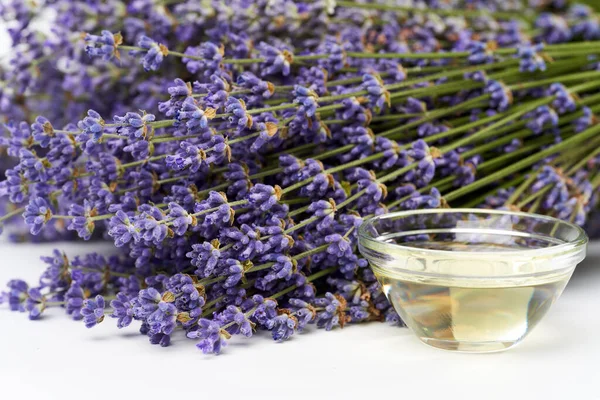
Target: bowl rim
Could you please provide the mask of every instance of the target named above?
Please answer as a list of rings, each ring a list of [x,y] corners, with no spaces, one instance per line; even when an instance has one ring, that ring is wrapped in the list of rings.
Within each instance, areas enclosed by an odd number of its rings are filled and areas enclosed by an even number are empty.
[[[440,208],[438,209],[430,209],[408,210],[381,214],[364,220],[358,230],[359,243],[364,242],[376,243],[398,251],[403,251],[413,253],[450,256],[458,258],[466,257],[473,258],[478,258],[501,254],[506,257],[527,258],[552,258],[558,256],[570,254],[584,249],[589,240],[585,231],[579,226],[573,223],[545,215],[518,211],[471,208]],[[476,252],[462,251],[453,251],[421,248],[386,242],[375,238],[365,231],[376,222],[387,218],[434,214],[458,214],[460,213],[470,213],[494,215],[514,216],[539,220],[544,220],[548,222],[564,224],[578,233],[577,237],[571,241],[544,248],[495,251],[480,251]]]

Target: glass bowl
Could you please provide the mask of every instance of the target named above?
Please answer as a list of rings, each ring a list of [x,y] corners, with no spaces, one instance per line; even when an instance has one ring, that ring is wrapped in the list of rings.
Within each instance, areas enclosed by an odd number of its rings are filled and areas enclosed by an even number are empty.
[[[368,260],[387,297],[408,327],[426,344],[442,349],[469,352],[487,352],[505,350],[520,342],[542,318],[564,289],[578,263],[584,259],[588,240],[584,231],[576,225],[546,216],[509,211],[476,209],[428,209],[384,214],[365,221],[359,229],[359,250]]]

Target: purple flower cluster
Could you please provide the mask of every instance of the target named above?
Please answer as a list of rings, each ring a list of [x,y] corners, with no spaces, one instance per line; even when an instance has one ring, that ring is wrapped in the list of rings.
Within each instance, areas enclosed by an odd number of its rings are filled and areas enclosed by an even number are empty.
[[[248,1],[167,2],[135,1],[80,2],[53,0],[33,9],[11,0],[0,9],[1,15],[16,19],[8,24],[13,43],[6,69],[0,72],[0,172],[0,228],[13,240],[99,240],[115,246],[109,257],[96,253],[70,258],[58,250],[43,259],[45,269],[36,285],[12,279],[0,298],[13,311],[27,312],[30,319],[41,319],[48,308],[61,306],[69,317],[91,328],[111,317],[119,328],[138,326],[151,343],[167,347],[176,334],[195,340],[200,351],[219,354],[232,336],[251,337],[256,330],[268,330],[275,341],[288,340],[311,323],[326,330],[366,321],[402,323],[358,249],[358,228],[366,218],[391,211],[470,206],[521,208],[584,224],[598,204],[597,112],[598,64],[594,47],[600,38],[597,17],[588,7],[539,4],[540,11],[529,10],[520,2],[407,1],[384,11],[334,2]],[[32,30],[39,11],[54,18],[52,35]]]

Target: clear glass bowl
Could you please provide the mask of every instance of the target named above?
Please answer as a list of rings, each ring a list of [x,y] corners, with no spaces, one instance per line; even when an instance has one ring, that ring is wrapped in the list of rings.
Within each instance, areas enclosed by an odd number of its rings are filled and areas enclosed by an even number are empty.
[[[365,221],[359,229],[359,249],[368,260],[386,295],[409,328],[426,344],[444,349],[471,352],[486,352],[504,350],[520,342],[541,319],[562,292],[578,263],[584,259],[588,240],[584,231],[576,225],[547,216],[499,210],[467,209],[432,209],[401,212],[381,215]]]

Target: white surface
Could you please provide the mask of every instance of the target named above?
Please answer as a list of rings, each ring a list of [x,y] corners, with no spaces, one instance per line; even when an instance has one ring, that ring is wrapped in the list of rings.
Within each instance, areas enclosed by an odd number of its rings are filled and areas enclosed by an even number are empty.
[[[137,326],[118,331],[112,318],[89,331],[82,324],[68,320],[61,309],[49,312],[42,321],[29,321],[25,315],[0,308],[0,399],[17,398],[22,399],[133,399],[201,398],[220,399],[319,399],[372,398],[407,399],[599,399],[600,321],[600,242],[590,248],[587,261],[580,265],[562,297],[532,334],[519,346],[507,352],[482,355],[457,354],[425,347],[408,330],[375,323],[353,326],[329,332],[318,330],[296,335],[288,342],[276,344],[265,333],[254,338],[233,340],[221,356],[206,356],[196,349],[192,341],[176,335],[170,348],[149,345],[147,338],[138,334]],[[37,257],[51,253],[52,245],[37,246],[0,244],[0,283],[17,276],[35,282],[44,267]],[[64,247],[71,254],[90,251],[89,244]]]

